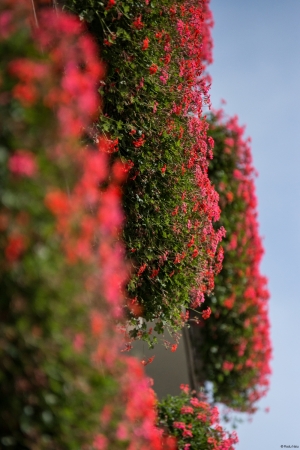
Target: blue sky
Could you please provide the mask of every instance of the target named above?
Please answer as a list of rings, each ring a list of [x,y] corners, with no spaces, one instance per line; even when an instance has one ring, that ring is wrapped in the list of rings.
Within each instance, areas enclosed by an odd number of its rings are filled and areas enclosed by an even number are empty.
[[[238,114],[241,124],[246,124],[246,135],[251,136],[254,164],[260,174],[256,184],[259,206],[260,232],[264,237],[265,255],[262,266],[263,273],[267,275],[271,292],[270,309],[274,355],[272,363],[273,372],[269,394],[261,403],[261,407],[270,406],[270,413],[257,412],[251,423],[246,422],[238,427],[240,441],[236,450],[268,450],[279,449],[283,445],[300,445],[300,323],[299,283],[300,279],[300,209],[299,204],[300,182],[300,114],[299,110],[300,100],[300,2],[295,0],[280,1],[276,0],[210,0],[215,22],[213,33],[214,45],[214,64],[208,69],[213,78],[211,96],[214,108],[220,107],[220,99],[224,98],[228,103],[223,107],[229,115]]]

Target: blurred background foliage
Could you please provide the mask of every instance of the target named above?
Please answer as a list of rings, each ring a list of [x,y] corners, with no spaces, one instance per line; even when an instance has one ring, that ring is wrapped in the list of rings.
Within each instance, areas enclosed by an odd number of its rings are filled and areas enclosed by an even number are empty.
[[[251,412],[255,410],[254,403],[266,393],[269,384],[271,352],[267,281],[260,271],[260,264],[263,253],[262,241],[258,231],[257,204],[254,181],[256,175],[252,162],[250,140],[244,137],[244,128],[239,125],[237,117],[227,118],[222,111],[216,111],[209,116],[210,125],[209,134],[215,140],[214,157],[209,166],[209,176],[220,196],[221,217],[217,226],[223,225],[227,232],[222,244],[225,252],[222,271],[216,276],[214,292],[206,297],[205,304],[211,308],[212,313],[209,319],[198,324],[191,322],[190,336],[194,351],[194,358],[198,367],[198,379],[202,385],[206,380],[213,382],[213,392],[215,401],[224,403],[228,406],[238,410]]]

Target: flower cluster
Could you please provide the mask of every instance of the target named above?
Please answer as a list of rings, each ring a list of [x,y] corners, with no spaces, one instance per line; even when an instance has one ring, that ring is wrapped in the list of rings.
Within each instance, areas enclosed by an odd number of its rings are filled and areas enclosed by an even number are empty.
[[[225,255],[222,272],[216,277],[214,293],[205,299],[211,310],[210,320],[198,324],[193,323],[192,335],[199,334],[201,344],[195,348],[195,358],[203,361],[199,379],[213,381],[215,400],[223,402],[238,410],[255,411],[254,403],[266,393],[269,384],[271,352],[267,281],[260,271],[260,264],[263,253],[262,241],[259,232],[259,226],[257,218],[257,202],[254,183],[255,173],[252,163],[250,140],[244,138],[244,128],[239,126],[237,117],[226,118],[221,110],[210,116],[210,138],[215,141],[214,156],[209,168],[209,175],[219,194],[222,213],[217,225],[226,227],[226,237],[223,242]]]
[[[234,450],[234,444],[238,443],[238,438],[235,432],[229,435],[225,432],[219,422],[219,412],[217,408],[210,405],[204,396],[199,397],[191,396],[188,387],[182,384],[182,392],[180,396],[174,397],[169,396],[160,403],[158,407],[159,425],[167,432],[171,435],[177,437],[177,446],[178,450],[190,450],[194,449],[201,450]]]

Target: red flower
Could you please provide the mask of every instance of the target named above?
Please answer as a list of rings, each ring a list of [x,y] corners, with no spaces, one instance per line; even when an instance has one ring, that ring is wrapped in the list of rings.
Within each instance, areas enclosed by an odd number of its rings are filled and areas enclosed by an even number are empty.
[[[181,255],[180,254],[176,254],[176,256],[174,260],[174,264],[176,264],[180,263],[181,259]]]
[[[192,237],[188,244],[186,245],[189,247],[190,247],[194,244],[195,238],[193,235]]]
[[[171,347],[171,352],[175,352],[177,349],[178,345],[177,344],[173,344]]]
[[[150,67],[149,70],[150,75],[155,74],[157,72],[158,68],[158,67],[157,65],[153,63]]]
[[[104,328],[105,324],[103,317],[98,311],[93,311],[91,315],[91,329],[93,334],[96,335],[100,335],[102,332]]]
[[[125,172],[129,172],[134,166],[134,165],[133,161],[129,160],[123,164],[123,167]]]
[[[147,360],[143,360],[141,361],[142,365],[146,366],[147,365],[153,362],[153,361],[155,357],[155,355],[153,356],[147,359],[149,360],[145,361]]]
[[[161,172],[164,173],[165,173],[167,167],[166,164],[161,168]]]
[[[144,134],[142,134],[140,138],[134,141],[133,140],[133,145],[137,148],[141,147],[142,146],[143,146],[146,141],[144,138]]]
[[[101,137],[99,140],[98,145],[99,150],[106,153],[113,153],[118,151],[119,150],[118,145],[118,138],[112,140],[105,137]]]
[[[159,268],[157,269],[153,269],[152,274],[151,272],[150,278],[155,278],[158,274],[160,269]]]
[[[173,215],[171,216],[174,216],[178,214],[179,206],[175,207],[175,208],[171,214]]]
[[[223,303],[226,308],[231,309],[233,308],[235,300],[235,296],[234,294],[228,298],[225,301],[224,299],[224,303]]]
[[[209,306],[206,310],[202,311],[202,318],[206,320],[207,319],[210,317],[211,313],[211,309]]]
[[[209,437],[208,437],[207,441],[209,444],[213,444],[215,447],[213,448],[217,448],[216,445],[217,447],[217,442],[215,438],[211,436]]]
[[[144,27],[144,23],[143,25],[141,18],[141,15],[139,16],[134,20],[132,25],[135,29],[139,30],[143,28]]]
[[[129,161],[125,163],[119,160],[117,160],[112,167],[112,172],[114,180],[118,183],[122,183],[127,177],[130,170],[134,165],[133,161]]]
[[[37,99],[37,92],[34,86],[29,84],[24,84],[18,83],[13,89],[13,96],[26,106],[30,106],[34,104]]]
[[[230,191],[226,193],[226,197],[229,203],[230,203],[232,202],[234,198],[234,194]]]
[[[194,258],[197,257],[199,252],[198,253],[198,249],[195,249],[192,254],[193,259]]]
[[[167,54],[164,59],[165,64],[169,64],[171,60],[171,55],[169,54]]]
[[[147,36],[143,41],[142,50],[144,51],[148,49],[150,40],[149,39]]]
[[[144,263],[139,269],[137,273],[138,278],[144,271],[145,271],[147,267],[147,263]]]
[[[70,205],[69,202],[68,196],[64,192],[57,190],[51,192],[47,194],[45,200],[45,204],[48,208],[53,214],[57,214],[68,213]]]
[[[115,7],[116,1],[114,0],[108,0],[107,7],[106,5],[106,10],[108,10],[112,8],[114,5]]]
[[[25,249],[25,245],[23,236],[19,235],[10,235],[8,238],[8,243],[5,249],[5,255],[8,261],[11,262],[18,260],[18,259]]]

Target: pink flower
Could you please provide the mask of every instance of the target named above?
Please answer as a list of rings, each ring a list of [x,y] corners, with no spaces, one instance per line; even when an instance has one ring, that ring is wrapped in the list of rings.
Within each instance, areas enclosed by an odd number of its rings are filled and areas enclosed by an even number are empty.
[[[93,444],[94,448],[97,450],[106,450],[107,448],[108,441],[106,437],[102,434],[98,434],[95,438]]]
[[[183,437],[193,437],[193,433],[189,430],[184,430],[183,433]]]
[[[218,422],[219,416],[219,412],[217,407],[215,407],[211,409],[211,412],[210,423],[213,424],[217,422]]]
[[[179,429],[183,429],[184,431],[185,427],[185,423],[181,422],[174,422],[173,425],[173,427]]]
[[[119,440],[124,440],[128,439],[128,430],[126,426],[124,424],[120,423],[117,430],[116,435]]]
[[[204,413],[200,413],[197,415],[197,419],[203,422],[206,422],[207,420],[207,415]]]
[[[189,406],[183,406],[181,409],[181,413],[184,414],[193,414],[194,412],[194,411],[193,407]]]
[[[222,366],[223,370],[230,371],[233,369],[234,365],[233,363],[228,361],[224,361],[223,365]]]
[[[159,77],[162,83],[165,84],[167,83],[168,77],[168,73],[165,71],[163,71],[161,76]]]
[[[11,172],[17,175],[31,177],[37,172],[37,165],[34,153],[24,150],[18,150],[9,158],[8,165]]]
[[[208,143],[211,149],[213,149],[215,144],[214,140],[210,135],[208,138]]]
[[[180,388],[184,393],[189,393],[189,385],[187,384],[182,384],[181,383]]]
[[[191,405],[195,407],[197,407],[201,406],[201,403],[198,398],[194,397],[193,396],[190,400]]]
[[[83,333],[77,333],[74,338],[73,343],[73,347],[75,351],[80,353],[83,349],[85,342],[85,337]]]

